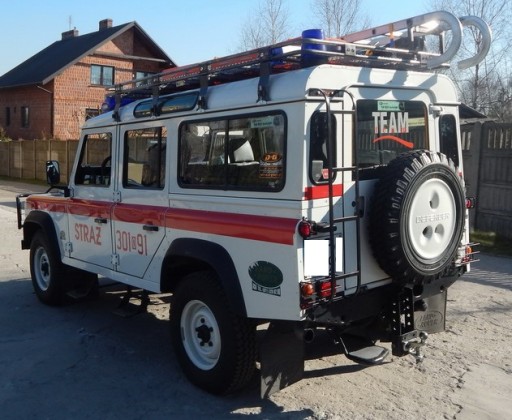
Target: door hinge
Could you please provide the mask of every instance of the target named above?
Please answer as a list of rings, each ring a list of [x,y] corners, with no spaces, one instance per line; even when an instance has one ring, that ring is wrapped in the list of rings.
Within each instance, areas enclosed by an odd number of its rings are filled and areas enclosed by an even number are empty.
[[[71,242],[66,242],[64,245],[64,250],[67,255],[70,256],[70,255],[73,251],[73,246]]]
[[[114,203],[118,203],[121,202],[121,192],[119,191],[114,191],[113,194],[113,201]]]
[[[117,268],[119,265],[119,254],[112,254],[111,257],[111,265],[115,267],[113,268]]]

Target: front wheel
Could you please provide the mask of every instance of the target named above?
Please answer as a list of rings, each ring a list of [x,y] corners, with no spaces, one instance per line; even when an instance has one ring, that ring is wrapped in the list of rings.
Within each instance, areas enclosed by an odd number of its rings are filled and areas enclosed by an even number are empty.
[[[247,384],[254,374],[256,357],[255,328],[249,320],[234,313],[230,309],[225,295],[215,275],[205,271],[190,274],[181,281],[173,295],[170,315],[171,336],[176,355],[185,374],[193,384],[213,394],[224,394],[234,392]]]
[[[42,231],[38,231],[34,236],[31,242],[30,253],[30,270],[34,290],[38,298],[44,303],[51,305],[57,305],[62,304],[65,294],[65,290],[63,282],[63,277],[64,267],[59,258],[57,250],[51,245],[47,237]]]

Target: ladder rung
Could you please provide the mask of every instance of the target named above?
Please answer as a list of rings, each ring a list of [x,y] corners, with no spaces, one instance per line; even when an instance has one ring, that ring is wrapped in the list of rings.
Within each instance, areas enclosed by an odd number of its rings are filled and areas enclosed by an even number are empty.
[[[341,223],[349,221],[351,221],[359,219],[359,217],[355,215],[353,216],[346,216],[338,218],[336,218],[332,221],[335,223]]]

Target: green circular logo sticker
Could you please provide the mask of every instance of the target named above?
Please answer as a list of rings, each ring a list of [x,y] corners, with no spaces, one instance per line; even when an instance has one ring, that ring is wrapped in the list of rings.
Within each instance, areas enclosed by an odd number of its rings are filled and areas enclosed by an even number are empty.
[[[248,270],[250,276],[253,281],[253,290],[264,293],[273,295],[280,296],[281,292],[280,286],[283,281],[283,275],[280,269],[275,265],[267,261],[257,261],[250,266]]]

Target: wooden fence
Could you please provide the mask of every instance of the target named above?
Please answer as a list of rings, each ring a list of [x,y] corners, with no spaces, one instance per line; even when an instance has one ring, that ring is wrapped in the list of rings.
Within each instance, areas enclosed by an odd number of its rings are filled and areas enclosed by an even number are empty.
[[[512,123],[478,122],[477,123],[462,125],[461,130],[463,147],[464,171],[467,184],[467,196],[477,196],[477,204],[475,210],[470,211],[470,225],[474,228],[482,231],[493,232],[505,238],[512,239]]]
[[[0,176],[24,179],[29,179],[46,180],[46,160],[58,160],[60,164],[61,174],[61,181],[67,182],[74,160],[79,141],[73,140],[66,141],[52,140],[34,140],[32,141],[0,141]]]

